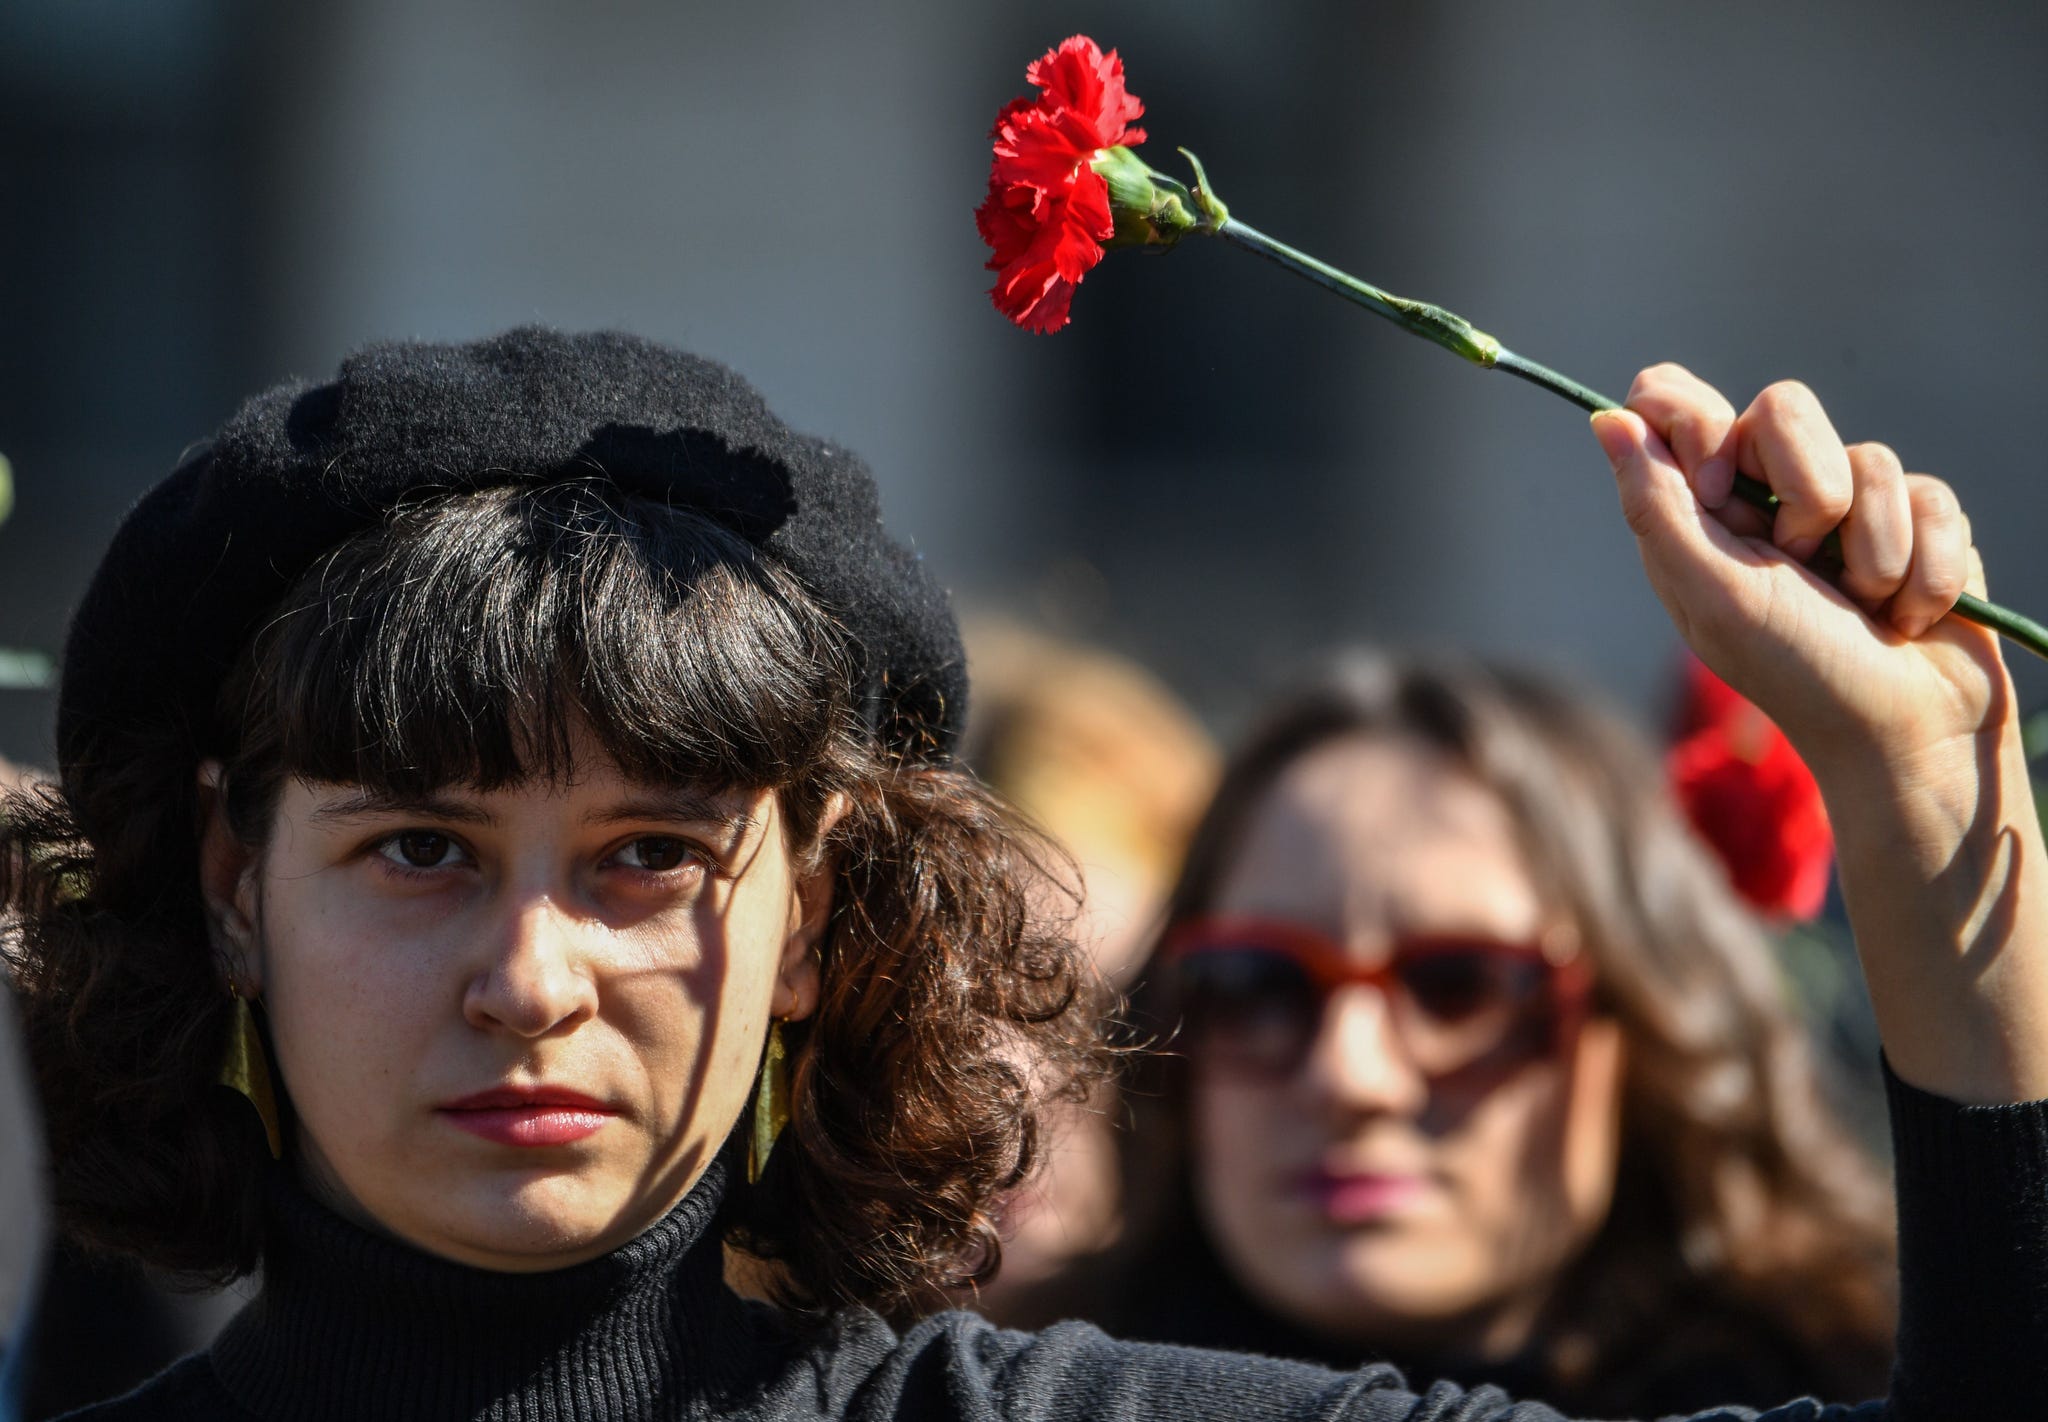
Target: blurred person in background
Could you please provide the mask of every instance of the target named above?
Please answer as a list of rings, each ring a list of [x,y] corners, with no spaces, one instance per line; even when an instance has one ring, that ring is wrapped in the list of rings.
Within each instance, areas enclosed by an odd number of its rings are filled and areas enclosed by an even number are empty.
[[[171,1288],[130,1263],[81,1251],[56,1238],[43,1200],[41,1129],[26,1091],[26,1064],[17,1060],[6,1033],[15,1030],[13,1021],[0,1021],[0,1208],[9,1224],[0,1235],[0,1392],[28,1422],[53,1417],[133,1387],[211,1339],[242,1300],[234,1291],[212,1294]],[[0,791],[25,791],[48,777],[0,759]],[[12,1016],[12,1003],[0,999],[0,1019]],[[0,1422],[12,1417],[0,1403]]]
[[[48,1224],[43,1197],[43,1157],[41,1127],[21,1050],[11,983],[0,975],[0,1216],[7,1224],[0,1232],[0,1422],[12,1422],[19,1416],[29,1353],[29,1334],[43,1269]],[[0,791],[11,789],[20,782],[20,771],[0,758]],[[6,916],[0,911],[0,936],[9,932]]]
[[[1230,762],[1172,897],[1166,932],[1134,1001],[1140,1027],[1168,1042],[1141,1070],[1128,1155],[1134,1230],[1106,1322],[1130,1336],[1302,1356],[1344,1365],[1385,1357],[1417,1375],[1494,1383],[1576,1413],[1658,1415],[1730,1400],[1761,1404],[1802,1392],[1861,1397],[1884,1390],[1895,1313],[1891,1206],[1879,1171],[1832,1117],[1766,934],[1676,806],[1657,761],[1629,729],[1561,687],[1480,666],[1360,655],[1276,707]]]
[[[18,1416],[27,1364],[29,1327],[41,1278],[47,1226],[43,1201],[41,1128],[20,1049],[11,981],[0,971],[0,1218],[7,1222],[0,1230],[0,1422],[13,1422]],[[11,465],[0,455],[0,524],[5,522],[12,505]],[[5,758],[0,758],[0,794],[21,784],[21,771]],[[10,932],[9,915],[0,907],[0,938]]]
[[[1212,739],[1165,685],[1126,658],[993,618],[969,619],[965,631],[974,690],[962,755],[969,768],[1067,851],[1079,878],[1074,886],[1047,885],[1047,912],[1073,914],[1072,931],[1112,990],[1127,988],[1156,930],[1189,836],[1215,786],[1219,756]],[[1107,1088],[1048,1119],[1043,1166],[1006,1204],[1001,1225],[1005,1243],[1000,1272],[977,1289],[954,1298],[1011,1327],[1041,1327],[1082,1309],[1086,1301],[1072,1292],[1079,1262],[1107,1251],[1119,1238],[1122,1217],[1115,1137],[1115,1092]]]
[[[46,1226],[43,1198],[41,1132],[20,1047],[12,992],[0,981],[0,1215],[7,1223],[0,1231],[0,1422],[13,1422],[19,1417],[29,1335],[43,1262]],[[6,773],[5,763],[0,761],[0,776]]]
[[[1075,931],[1107,980],[1127,987],[1149,945],[1193,828],[1208,803],[1220,770],[1217,747],[1197,720],[1162,682],[1126,658],[996,619],[969,619],[965,632],[975,689],[961,755],[983,780],[1052,835],[1074,859],[1086,889]]]

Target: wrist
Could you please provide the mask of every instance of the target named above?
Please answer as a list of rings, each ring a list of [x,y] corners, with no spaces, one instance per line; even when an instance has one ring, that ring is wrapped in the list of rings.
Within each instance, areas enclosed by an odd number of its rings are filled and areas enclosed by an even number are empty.
[[[1886,1050],[1901,1079],[1962,1103],[2026,1100],[2048,1095],[2048,867],[2018,734],[1967,735],[1902,754],[1869,756],[1860,768],[1841,761],[1818,772],[1837,838],[1841,883]]]
[[[2000,726],[1906,748],[1841,739],[1822,754],[1805,756],[1822,793],[1837,840],[1846,855],[1866,842],[1896,861],[1901,853],[1935,871],[1952,864],[1965,843],[1993,832],[1998,824],[2034,814],[2030,793],[2016,799],[2005,791],[2029,787],[2026,761],[2016,732]]]

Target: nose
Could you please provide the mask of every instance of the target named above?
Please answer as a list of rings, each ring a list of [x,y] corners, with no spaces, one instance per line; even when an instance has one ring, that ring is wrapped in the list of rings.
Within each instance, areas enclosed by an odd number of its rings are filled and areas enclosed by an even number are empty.
[[[505,1032],[524,1038],[539,1038],[592,1017],[596,1010],[596,984],[582,940],[591,928],[565,912],[551,898],[536,894],[509,906],[489,940],[490,954],[477,968],[464,993],[464,1013],[471,1026]]]
[[[1420,1112],[1428,1097],[1427,1085],[1396,1034],[1385,995],[1369,985],[1350,983],[1329,996],[1301,1073],[1306,1087],[1331,1110],[1348,1113],[1383,1112],[1412,1115]]]

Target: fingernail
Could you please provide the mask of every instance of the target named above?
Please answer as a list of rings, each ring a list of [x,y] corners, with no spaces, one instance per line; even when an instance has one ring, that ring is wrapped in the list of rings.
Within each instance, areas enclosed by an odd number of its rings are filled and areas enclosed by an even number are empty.
[[[1621,464],[1633,454],[1636,444],[1633,422],[1613,411],[1602,411],[1592,414],[1590,423],[1593,433],[1612,465],[1618,470]]]
[[[1784,546],[1782,550],[1787,557],[1800,564],[1805,564],[1815,555],[1822,540],[1815,536],[1803,536],[1793,540]]]
[[[1704,461],[1697,472],[1694,482],[1695,497],[1707,508],[1716,509],[1722,506],[1731,494],[1736,471],[1732,461],[1718,456]]]

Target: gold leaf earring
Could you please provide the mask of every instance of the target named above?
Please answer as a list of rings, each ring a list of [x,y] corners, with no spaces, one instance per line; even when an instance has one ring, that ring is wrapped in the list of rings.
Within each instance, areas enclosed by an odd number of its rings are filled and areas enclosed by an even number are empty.
[[[782,1019],[772,1019],[757,1080],[747,1167],[748,1184],[758,1183],[767,1166],[772,1149],[791,1116],[789,1075],[782,1033]]]
[[[282,1138],[279,1113],[266,1051],[249,998],[244,997],[231,979],[229,986],[234,1005],[219,1082],[247,1099],[261,1118],[272,1158],[282,1159]]]

